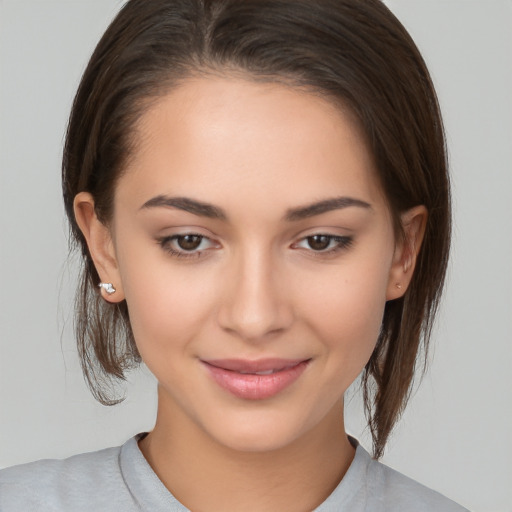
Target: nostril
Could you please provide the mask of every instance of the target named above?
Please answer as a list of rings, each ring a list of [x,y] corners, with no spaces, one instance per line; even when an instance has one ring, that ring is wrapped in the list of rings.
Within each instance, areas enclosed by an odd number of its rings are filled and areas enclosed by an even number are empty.
[[[282,286],[282,276],[276,275],[276,267],[268,254],[262,254],[261,250],[252,245],[237,257],[230,267],[231,275],[224,280],[224,295],[219,300],[218,322],[225,331],[251,341],[260,341],[269,337],[273,337],[288,328],[292,321],[293,317],[287,295],[283,292],[286,288]]]
[[[219,314],[219,324],[226,331],[251,341],[255,341],[273,337],[280,333],[284,332],[292,324],[292,315],[288,307],[284,304],[271,303],[265,304],[246,303],[237,302],[239,303],[224,304],[221,308]]]

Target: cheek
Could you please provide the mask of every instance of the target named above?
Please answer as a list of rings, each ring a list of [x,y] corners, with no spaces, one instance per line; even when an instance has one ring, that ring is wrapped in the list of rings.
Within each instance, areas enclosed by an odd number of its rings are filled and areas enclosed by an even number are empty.
[[[375,346],[380,330],[385,306],[388,275],[387,267],[376,261],[371,266],[360,261],[353,265],[340,265],[336,272],[332,272],[323,279],[312,279],[307,288],[302,290],[304,316],[308,321],[310,329],[314,330],[331,357],[328,362],[333,372],[340,370],[340,364],[348,380],[357,376],[368,360]]]
[[[211,306],[211,283],[205,278],[204,273],[188,271],[178,265],[170,263],[166,256],[156,255],[152,251],[131,252],[131,257],[121,263],[123,286],[130,316],[130,321],[137,346],[144,361],[148,364],[152,359],[188,350],[190,340],[197,336],[199,329],[203,327]]]

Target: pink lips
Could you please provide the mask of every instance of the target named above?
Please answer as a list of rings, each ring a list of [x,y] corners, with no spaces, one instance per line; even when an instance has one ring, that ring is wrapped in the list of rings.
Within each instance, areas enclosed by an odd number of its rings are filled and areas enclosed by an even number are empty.
[[[225,359],[221,360],[214,360],[202,361],[214,381],[221,387],[237,397],[252,400],[260,400],[272,397],[288,387],[300,377],[306,368],[310,360],[267,359],[255,361],[232,359]]]

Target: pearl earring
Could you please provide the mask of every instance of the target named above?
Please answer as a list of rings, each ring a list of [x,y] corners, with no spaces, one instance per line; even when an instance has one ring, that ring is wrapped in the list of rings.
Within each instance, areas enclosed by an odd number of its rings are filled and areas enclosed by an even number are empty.
[[[98,286],[106,291],[106,293],[110,295],[116,292],[116,290],[113,285],[112,283],[100,283]]]
[[[396,283],[396,288],[398,289],[402,289],[402,284],[400,283]]]

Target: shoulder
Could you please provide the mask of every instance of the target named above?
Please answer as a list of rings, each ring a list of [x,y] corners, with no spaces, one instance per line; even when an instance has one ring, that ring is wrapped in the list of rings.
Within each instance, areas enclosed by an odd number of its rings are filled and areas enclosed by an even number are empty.
[[[368,487],[368,499],[383,506],[382,510],[426,512],[434,511],[439,512],[468,512],[466,509],[441,494],[425,486],[381,463],[373,459],[365,452],[368,459],[367,469],[368,473],[367,483]],[[374,509],[370,506],[369,511]]]
[[[468,512],[467,510],[439,493],[424,486],[383,464],[373,459],[365,449],[353,438],[349,438],[356,451],[355,456],[348,470],[339,484],[328,498],[315,512],[337,512],[341,510],[348,510],[354,512]]]
[[[66,510],[80,511],[103,510],[111,509],[112,502],[122,506],[124,485],[119,463],[121,447],[116,447],[89,453],[85,453],[61,460],[43,460],[11,467],[0,471],[0,511],[7,512],[23,510],[25,512],[54,512]],[[118,510],[131,510],[121,508]]]

